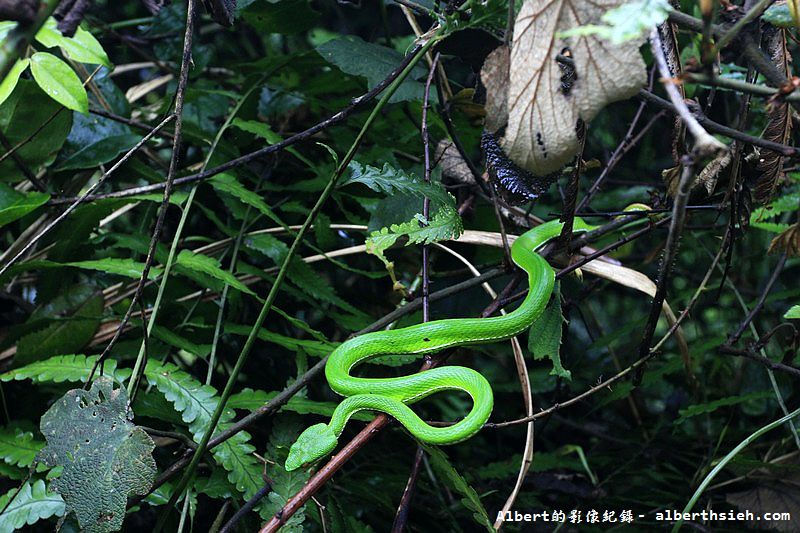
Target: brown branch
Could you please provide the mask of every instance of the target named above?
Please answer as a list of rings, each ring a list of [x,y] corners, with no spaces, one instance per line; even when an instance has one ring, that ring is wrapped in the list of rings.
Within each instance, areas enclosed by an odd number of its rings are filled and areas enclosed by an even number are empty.
[[[746,358],[757,362],[770,369],[787,373],[797,378],[800,378],[800,368],[777,362],[757,354],[753,352],[750,348],[742,349],[736,348],[726,344],[719,347],[718,350],[722,353]]]
[[[349,106],[313,126],[282,141],[236,158],[216,167],[180,178],[175,179],[172,183],[175,187],[202,181],[259,158],[277,153],[299,142],[309,139],[321,131],[340,123],[361,109],[363,105],[371,101],[396,79],[414,57],[421,45],[416,45],[397,67],[383,80],[365,94],[353,99]],[[110,198],[122,198],[162,190],[165,186],[164,182],[145,186],[131,188],[111,193],[89,196],[87,200]],[[48,203],[54,205],[72,202],[74,198],[57,198]]]
[[[650,346],[657,323],[662,311],[667,289],[667,284],[676,256],[680,239],[683,229],[686,213],[686,207],[691,187],[696,177],[694,170],[694,159],[690,156],[684,156],[682,163],[683,169],[673,207],[673,212],[670,222],[670,226],[661,263],[659,269],[656,292],[654,297],[639,349],[639,358],[643,359],[651,353]],[[633,382],[637,385],[641,378],[643,368],[638,368]]]
[[[800,149],[795,147],[766,140],[758,137],[752,136],[740,131],[718,123],[711,120],[700,113],[699,110],[695,110],[695,116],[700,124],[709,131],[715,133],[756,146],[774,151],[788,157],[796,157],[800,156]],[[676,113],[674,106],[669,102],[661,98],[654,94],[643,89],[638,92],[638,97],[663,109]]]
[[[404,529],[407,522],[410,510],[410,504],[413,497],[418,476],[422,463],[424,452],[422,447],[418,446],[415,455],[410,474],[395,515],[391,530],[392,533],[401,533]]]

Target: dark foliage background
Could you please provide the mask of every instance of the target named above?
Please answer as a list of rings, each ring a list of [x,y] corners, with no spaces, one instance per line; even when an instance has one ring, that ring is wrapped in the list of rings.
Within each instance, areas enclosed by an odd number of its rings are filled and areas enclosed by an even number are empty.
[[[764,208],[750,193],[760,176],[752,143],[740,142],[713,186],[693,189],[677,255],[666,283],[667,302],[678,315],[702,288],[681,329],[688,353],[670,336],[653,357],[618,381],[562,408],[557,407],[629,367],[639,358],[652,297],[585,271],[564,276],[560,286],[563,325],[558,372],[549,354],[536,360],[530,352],[548,331],[521,338],[536,412],[557,406],[535,422],[533,462],[511,509],[530,512],[580,510],[584,521],[567,529],[665,529],[655,513],[684,507],[710,470],[742,440],[797,406],[798,325],[783,316],[800,298],[800,264],[788,245],[769,245],[797,221],[800,176],[791,157],[781,161],[787,173]],[[502,43],[508,3],[491,0],[437,5],[449,35],[433,49],[443,70],[434,81],[427,118],[434,185],[423,184],[422,97],[429,64],[421,60],[397,94],[380,111],[298,252],[300,258],[344,249],[341,255],[306,264],[295,260],[238,378],[222,422],[227,427],[293,384],[343,340],[422,295],[422,246],[396,246],[385,252],[404,291],[395,290],[384,263],[358,249],[368,232],[412,220],[439,182],[451,195],[466,230],[500,231],[495,205],[473,178],[448,172],[436,147],[455,133],[467,157],[483,172],[480,144],[485,94],[478,72],[487,53]],[[159,475],[180,459],[209,419],[292,240],[281,227],[302,225],[375,104],[373,100],[351,116],[288,148],[235,166],[221,176],[174,187],[142,302],[158,313],[147,344],[148,365],[132,405],[135,423],[152,435]],[[0,435],[0,472],[4,506],[18,487],[49,479],[43,466],[27,477],[36,452],[45,445],[38,421],[56,400],[85,381],[92,364],[108,345],[132,303],[156,223],[163,187],[118,199],[107,194],[165,182],[172,154],[173,120],[135,153],[95,193],[29,250],[1,279],[0,354],[3,408]],[[411,49],[415,35],[397,2],[239,1],[235,25],[226,29],[198,7],[176,177],[192,175],[280,141],[323,121],[383,80]],[[117,69],[100,68],[87,85],[90,114],[64,110],[26,72],[0,109],[1,154],[23,140],[25,145],[0,161],[0,215],[30,204],[21,215],[2,219],[3,265],[69,204],[56,203],[86,190],[175,107],[187,4],[174,1],[153,15],[143,2],[96,1],[85,13],[83,28],[96,37]],[[515,485],[526,440],[526,423],[486,429],[462,444],[424,452],[414,468],[418,444],[396,423],[375,434],[284,527],[286,531],[384,531],[391,528],[411,472],[417,472],[405,528],[410,531],[472,531],[492,524]],[[338,400],[317,369],[287,405],[247,426],[223,452],[204,455],[188,492],[167,516],[166,528],[208,530],[223,524],[265,484],[270,490],[233,528],[252,530],[274,515],[315,474],[282,470],[288,447],[303,428],[327,418]],[[672,114],[634,98],[611,105],[588,125],[577,202],[610,165],[598,192],[579,211],[601,226],[633,201],[653,206],[652,224],[670,213],[674,199],[661,172],[672,167]],[[788,423],[770,431],[736,454],[702,494],[694,509],[793,513],[783,531],[795,530],[799,514],[797,433]],[[495,393],[494,424],[526,416],[511,346],[504,342],[453,350],[446,362],[475,368],[491,380]],[[776,103],[756,95],[743,107],[745,93],[688,81],[683,86],[709,119],[759,139]],[[561,217],[574,170],[569,167],[543,197],[517,209],[496,198],[505,231],[519,235],[533,220]],[[607,255],[657,282],[669,224],[661,224]],[[142,317],[137,303],[103,370],[126,386],[142,346]],[[430,302],[430,318],[477,317],[494,301],[478,284]],[[125,530],[153,528],[181,476],[175,476],[128,509]],[[473,278],[460,260],[431,246],[429,275],[432,294]],[[469,409],[469,398],[445,392],[415,407],[425,420],[455,420]],[[740,39],[722,51],[715,68],[734,79],[769,85],[744,58]],[[504,265],[502,248],[442,242],[485,273]],[[684,64],[700,69],[702,33],[678,24],[678,47]],[[29,519],[40,530],[51,530],[64,505],[33,495]],[[632,511],[635,524],[585,523],[588,511]],[[524,288],[511,268],[489,281],[495,291],[511,297]],[[645,226],[610,228],[589,245],[598,250]],[[399,366],[368,366],[365,375],[404,375],[418,370],[416,362]],[[714,23],[733,24],[745,9],[722,6]],[[158,295],[171,244],[177,238],[177,263]],[[547,250],[556,270],[569,262],[562,243]],[[419,308],[390,322],[393,328],[421,322]],[[369,416],[349,424],[339,443],[355,438]],[[701,2],[682,1],[681,12],[702,19]],[[505,524],[506,530],[552,530],[551,524]],[[743,531],[757,524],[711,524],[714,531]],[[423,33],[437,21],[419,12],[413,16]],[[82,81],[96,65],[70,62]],[[662,315],[650,346],[670,328]],[[789,52],[795,51],[796,28],[785,29]],[[765,19],[746,31],[775,31]],[[11,530],[16,518],[4,516],[0,529]],[[458,233],[452,219],[439,238]],[[656,73],[652,93],[665,97]],[[647,45],[642,50],[650,69],[654,60]],[[71,514],[63,528],[78,528]]]

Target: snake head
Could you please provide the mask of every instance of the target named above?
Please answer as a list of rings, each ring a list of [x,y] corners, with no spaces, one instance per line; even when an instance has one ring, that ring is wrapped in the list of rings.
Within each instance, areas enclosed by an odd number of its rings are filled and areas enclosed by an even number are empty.
[[[328,425],[321,423],[311,426],[303,431],[291,447],[285,465],[286,471],[292,471],[316,461],[332,452],[337,444],[337,438]]]

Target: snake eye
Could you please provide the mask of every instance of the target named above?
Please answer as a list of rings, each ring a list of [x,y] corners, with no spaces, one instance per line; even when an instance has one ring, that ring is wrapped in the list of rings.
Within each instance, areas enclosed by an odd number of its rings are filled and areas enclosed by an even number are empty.
[[[424,340],[422,341],[426,342],[430,342],[430,338],[426,338],[428,337],[422,339]]]

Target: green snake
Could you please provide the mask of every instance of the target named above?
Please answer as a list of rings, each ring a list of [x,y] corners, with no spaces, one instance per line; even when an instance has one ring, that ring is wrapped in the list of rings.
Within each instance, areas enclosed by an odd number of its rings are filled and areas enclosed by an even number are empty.
[[[351,339],[338,346],[331,354],[325,368],[326,379],[333,390],[346,398],[337,406],[328,424],[321,423],[308,427],[291,447],[285,466],[290,471],[312,463],[330,454],[337,445],[338,438],[351,416],[361,410],[385,412],[395,418],[420,442],[439,445],[459,443],[475,435],[488,419],[493,407],[493,394],[489,382],[476,370],[458,366],[439,367],[403,377],[387,378],[361,378],[350,375],[353,368],[370,359],[390,355],[421,355],[437,352],[449,347],[485,343],[511,338],[529,328],[544,310],[553,291],[555,272],[545,259],[535,252],[538,248],[561,232],[563,224],[558,221],[550,221],[533,228],[516,239],[511,247],[511,259],[528,274],[529,291],[520,306],[506,315],[486,318],[443,319],[392,330],[368,333]],[[461,420],[451,426],[435,427],[425,423],[408,405],[442,390],[460,390],[470,394],[473,404],[471,411]],[[574,231],[587,231],[595,228],[579,218],[574,219]]]

